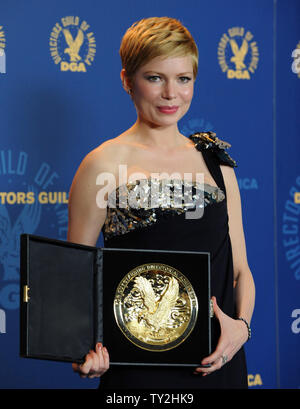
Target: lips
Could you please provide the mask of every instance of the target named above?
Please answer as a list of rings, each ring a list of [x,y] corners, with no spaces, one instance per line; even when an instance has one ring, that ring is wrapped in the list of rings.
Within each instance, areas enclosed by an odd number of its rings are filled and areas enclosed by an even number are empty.
[[[167,114],[172,114],[176,113],[179,107],[177,106],[158,106],[158,110],[162,113]]]

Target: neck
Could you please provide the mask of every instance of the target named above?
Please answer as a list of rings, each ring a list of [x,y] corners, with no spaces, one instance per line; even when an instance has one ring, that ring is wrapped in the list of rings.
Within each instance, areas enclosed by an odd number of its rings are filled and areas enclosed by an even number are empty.
[[[182,135],[180,133],[178,129],[177,123],[172,125],[163,127],[154,125],[141,120],[142,119],[138,118],[135,124],[128,130],[128,134],[134,136],[138,142],[148,146],[152,148],[168,149],[175,148],[184,144],[186,138]]]

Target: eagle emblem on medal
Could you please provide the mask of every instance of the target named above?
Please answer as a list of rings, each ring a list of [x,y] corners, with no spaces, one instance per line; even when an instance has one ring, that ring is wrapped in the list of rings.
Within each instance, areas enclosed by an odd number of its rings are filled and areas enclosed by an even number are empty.
[[[190,334],[194,327],[198,311],[198,303],[196,295],[190,282],[180,271],[170,266],[159,263],[149,263],[138,267],[128,273],[120,283],[117,289],[114,301],[114,312],[116,321],[120,329],[129,341],[141,348],[151,351],[162,351],[174,348],[183,342]]]

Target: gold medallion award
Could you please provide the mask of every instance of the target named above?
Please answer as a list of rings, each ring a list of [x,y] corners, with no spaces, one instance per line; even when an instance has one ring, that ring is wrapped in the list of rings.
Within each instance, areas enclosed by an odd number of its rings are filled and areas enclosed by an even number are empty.
[[[117,288],[114,300],[114,314],[118,326],[127,339],[140,348],[151,351],[165,351],[176,347],[180,344],[189,336],[195,325],[198,313],[198,303],[196,295],[190,282],[181,272],[171,266],[159,263],[150,263],[138,266],[125,275]]]

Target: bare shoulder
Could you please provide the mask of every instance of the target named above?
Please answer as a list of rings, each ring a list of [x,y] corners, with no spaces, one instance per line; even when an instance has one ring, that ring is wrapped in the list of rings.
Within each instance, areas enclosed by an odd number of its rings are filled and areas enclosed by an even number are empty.
[[[81,164],[81,167],[87,168],[93,171],[103,172],[105,171],[114,173],[116,169],[121,162],[126,160],[129,154],[129,150],[128,146],[119,139],[119,137],[114,138],[104,142],[87,154],[84,158]]]
[[[122,164],[127,163],[130,156],[131,149],[129,144],[123,142],[122,138],[116,137],[116,138],[105,141],[86,155],[81,162],[73,179],[70,191],[70,197],[74,198],[77,192],[80,200],[88,196],[94,197],[99,186],[104,184],[104,180],[110,180],[115,182],[109,186],[112,190],[118,181],[119,173],[119,165]]]

